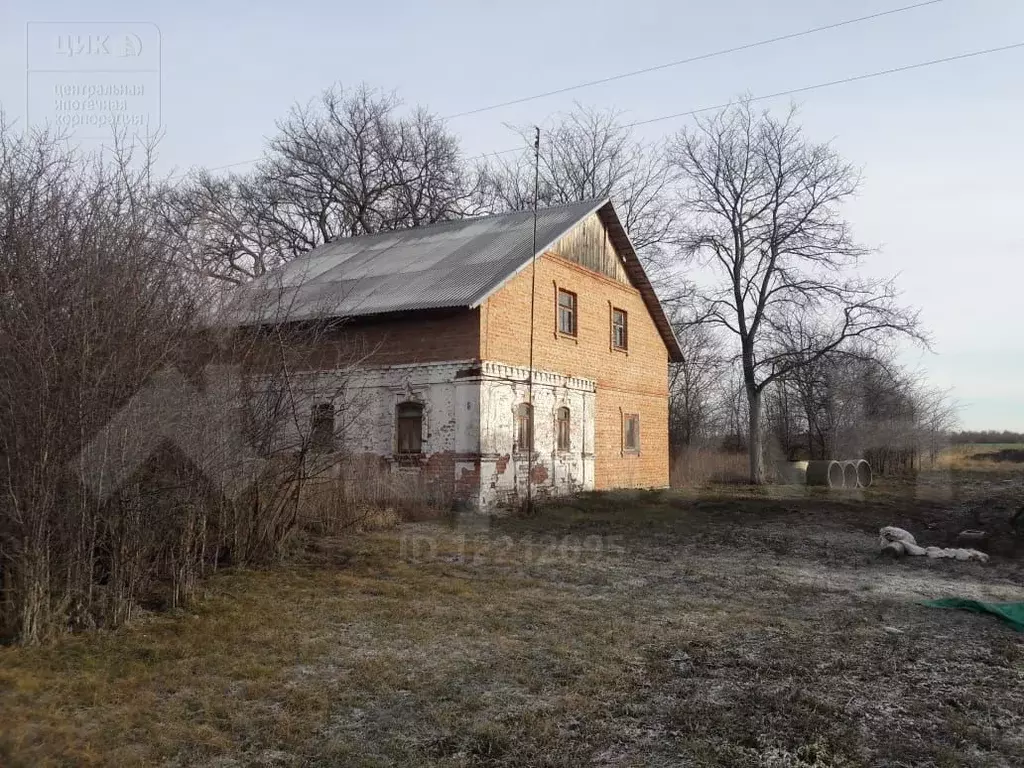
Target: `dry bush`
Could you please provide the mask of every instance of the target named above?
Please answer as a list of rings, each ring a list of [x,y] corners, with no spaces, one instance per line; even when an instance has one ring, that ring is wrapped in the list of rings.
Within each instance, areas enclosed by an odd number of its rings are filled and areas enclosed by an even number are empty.
[[[364,530],[378,530],[392,527],[400,523],[399,489],[393,481],[387,467],[381,467],[378,460],[349,459],[337,462],[330,470],[307,483],[302,493],[300,515],[300,523],[304,530],[314,534],[337,535],[349,529]]]
[[[109,420],[154,372],[167,364],[185,337],[193,315],[192,297],[153,230],[154,188],[150,186],[149,158],[116,148],[97,156],[83,157],[47,133],[15,133],[0,117],[0,357],[0,483],[5,491],[0,502],[0,632],[31,643],[72,624],[87,625],[92,617],[116,622],[128,617],[141,584],[162,563],[177,563],[202,523],[185,512],[170,516],[182,524],[153,550],[152,501],[142,493],[112,501],[90,490],[78,458],[93,434]]]
[[[702,486],[712,483],[745,483],[749,476],[749,467],[746,456],[742,454],[726,452],[715,448],[699,448],[692,447],[682,449],[673,458],[670,470],[670,487],[679,488]]]
[[[140,605],[177,607],[189,603],[206,572],[225,564],[259,564],[279,560],[292,536],[306,525],[306,506],[317,510],[314,527],[335,532],[374,515],[385,520],[399,508],[397,490],[378,472],[337,473],[348,430],[360,408],[350,376],[360,365],[358,350],[339,350],[327,375],[317,375],[308,357],[323,349],[324,335],[338,330],[327,322],[296,327],[285,317],[261,315],[257,332],[212,331],[209,317],[199,316],[195,281],[181,270],[159,214],[166,190],[151,180],[150,157],[116,149],[101,156],[81,156],[48,134],[13,134],[0,118],[0,351],[6,364],[0,370],[0,550],[0,636],[34,644],[63,631],[128,622]],[[325,494],[306,489],[323,476],[336,478],[329,503],[302,504],[303,499]],[[327,436],[310,420],[314,407],[330,404],[332,422]],[[438,504],[444,494],[433,493],[425,503]],[[318,443],[327,437],[334,446],[325,452]]]

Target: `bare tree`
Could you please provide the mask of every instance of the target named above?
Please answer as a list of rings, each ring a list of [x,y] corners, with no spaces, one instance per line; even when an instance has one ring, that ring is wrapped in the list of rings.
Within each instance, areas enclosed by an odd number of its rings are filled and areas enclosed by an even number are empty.
[[[723,407],[721,382],[731,364],[724,354],[723,346],[712,329],[705,325],[680,324],[675,332],[684,356],[682,362],[670,364],[669,375],[669,421],[670,443],[674,451],[701,443],[721,431],[722,411]]]
[[[900,307],[894,281],[862,278],[852,273],[867,250],[855,241],[839,209],[858,189],[859,175],[829,145],[810,142],[796,123],[795,108],[780,119],[767,113],[755,114],[746,101],[678,133],[671,145],[669,158],[681,176],[680,212],[686,215],[686,227],[681,239],[682,251],[719,273],[720,283],[700,294],[696,319],[730,331],[738,339],[748,411],[750,480],[755,483],[766,482],[762,421],[762,392],[773,382],[855,340],[866,346],[881,346],[900,335],[920,340],[917,314]]]
[[[295,107],[287,118],[278,124],[278,133],[270,142],[267,156],[258,169],[259,180],[267,184],[276,214],[275,222],[287,236],[283,239],[294,256],[334,237],[354,236],[427,224],[459,217],[468,194],[457,141],[439,119],[420,107],[407,116],[395,115],[400,103],[396,97],[363,86],[348,94],[337,86],[326,90],[317,102]]]
[[[461,158],[458,140],[437,117],[421,107],[403,114],[397,97],[362,86],[349,92],[336,85],[305,105],[297,105],[278,125],[264,156],[252,173],[219,177],[203,172],[195,174],[166,196],[165,227],[178,237],[178,252],[184,263],[204,277],[241,283],[332,239],[412,227],[462,217],[470,203],[471,178]]]
[[[646,256],[670,237],[676,216],[667,198],[673,175],[660,145],[637,140],[616,111],[601,111],[577,105],[573,111],[559,116],[554,125],[543,132],[540,150],[539,187],[538,200],[543,205],[564,204],[607,196],[611,197],[636,248]],[[533,128],[523,127],[517,130],[523,142],[523,152],[509,160],[496,158],[480,166],[480,193],[484,208],[492,210],[523,210],[532,206],[534,191]]]
[[[869,459],[878,473],[910,471],[921,468],[925,459],[934,461],[939,451],[948,444],[948,432],[956,424],[956,405],[946,393],[929,388],[921,377],[902,368],[893,354],[874,354],[860,345],[851,344],[848,348],[831,352],[777,380],[766,390],[765,409],[771,433],[789,459],[803,458],[862,457]]]
[[[159,215],[158,221],[164,240],[173,248],[175,260],[188,271],[204,280],[241,284],[261,275],[280,262],[286,249],[274,224],[274,210],[266,192],[264,180],[256,174],[231,174],[219,176],[201,170],[178,184],[166,185],[157,199]]]

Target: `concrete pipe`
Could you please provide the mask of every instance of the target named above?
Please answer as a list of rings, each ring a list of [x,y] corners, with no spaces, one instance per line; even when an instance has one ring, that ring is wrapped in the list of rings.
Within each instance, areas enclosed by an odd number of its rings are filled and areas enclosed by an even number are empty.
[[[871,486],[873,478],[873,474],[870,463],[862,459],[856,462],[857,466],[857,478],[858,486],[866,488]]]
[[[840,462],[827,460],[807,462],[806,481],[808,485],[821,486],[832,488],[844,488],[844,468]]]
[[[854,489],[858,487],[858,477],[857,462],[852,460],[847,460],[842,462],[844,479],[844,485],[846,489]]]

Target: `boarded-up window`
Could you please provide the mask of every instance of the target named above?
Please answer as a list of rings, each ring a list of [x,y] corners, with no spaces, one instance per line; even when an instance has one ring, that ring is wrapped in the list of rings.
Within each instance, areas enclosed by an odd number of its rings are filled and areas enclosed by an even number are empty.
[[[314,450],[329,451],[334,450],[335,414],[335,409],[333,403],[318,403],[313,406],[311,417],[310,445]]]
[[[638,452],[640,449],[640,422],[638,414],[625,414],[623,418],[623,447],[626,452]]]
[[[566,407],[559,407],[556,413],[556,424],[557,446],[558,451],[570,451],[570,410]]]
[[[532,407],[527,403],[522,403],[517,406],[516,416],[517,426],[517,431],[516,450],[520,452],[527,452],[533,450],[533,420]]]
[[[576,294],[559,288],[558,293],[558,328],[561,333],[575,336],[577,332],[577,299]]]
[[[612,343],[614,348],[624,350],[628,348],[628,324],[627,314],[624,310],[616,309],[612,309]]]
[[[423,408],[421,404],[413,402],[405,402],[398,405],[397,410],[397,447],[398,453],[413,454],[422,452],[422,430]]]

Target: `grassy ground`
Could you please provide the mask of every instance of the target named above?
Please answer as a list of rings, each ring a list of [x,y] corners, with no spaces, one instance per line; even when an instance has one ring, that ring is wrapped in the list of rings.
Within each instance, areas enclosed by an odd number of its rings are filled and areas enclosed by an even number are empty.
[[[946,595],[1022,601],[1021,568],[1009,531],[999,533],[989,565],[917,559],[889,563],[876,557],[878,527],[891,523],[908,528],[925,544],[946,544],[960,527],[993,522],[1024,499],[1020,471],[1002,476],[946,473],[920,482],[840,495],[774,490],[600,494],[543,510],[536,518],[409,525],[397,530],[317,543],[302,562],[262,572],[225,572],[210,582],[207,596],[191,613],[149,616],[118,632],[75,635],[45,649],[0,648],[0,765],[421,766],[711,765],[732,766],[1008,766],[1024,764],[1024,640],[991,617],[923,608],[914,601]]]

